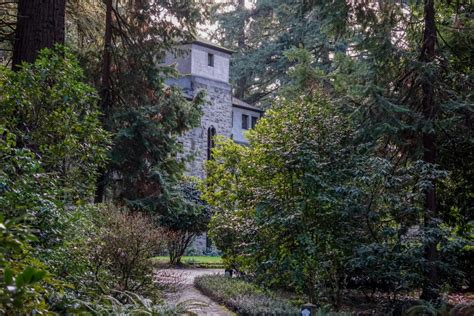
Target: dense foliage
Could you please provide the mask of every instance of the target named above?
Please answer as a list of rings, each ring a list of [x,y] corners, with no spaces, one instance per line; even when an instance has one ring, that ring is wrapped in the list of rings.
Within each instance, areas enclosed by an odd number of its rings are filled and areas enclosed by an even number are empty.
[[[0,172],[0,213],[2,220],[2,257],[1,261],[2,283],[2,312],[8,314],[14,311],[27,314],[34,310],[45,311],[52,307],[45,302],[52,299],[65,285],[55,272],[55,265],[51,253],[63,247],[65,216],[69,207],[89,201],[93,190],[98,167],[104,163],[109,136],[100,126],[95,93],[91,87],[83,83],[83,74],[76,61],[68,51],[55,52],[45,49],[34,64],[25,64],[17,73],[1,67],[0,85],[2,89],[0,126],[2,131],[0,136],[2,168]],[[66,254],[60,260],[67,258]]]
[[[0,124],[10,131],[16,134],[16,141],[19,147],[23,147],[30,150],[41,158],[41,166],[51,179],[55,179],[57,187],[62,189],[62,202],[79,203],[94,191],[97,174],[97,166],[105,161],[108,142],[108,134],[103,131],[100,124],[97,103],[98,99],[94,89],[84,82],[85,77],[77,61],[69,51],[62,51],[59,47],[57,51],[45,49],[34,64],[25,64],[20,71],[15,72],[3,67],[0,75],[2,95],[0,113]]]
[[[230,1],[215,16],[221,28],[217,28],[216,36],[240,52],[233,63],[235,83],[246,82],[239,93],[251,100],[273,99],[271,108],[254,132],[249,133],[250,148],[223,141],[216,150],[216,160],[209,163],[205,198],[220,210],[211,222],[214,239],[224,251],[229,264],[270,285],[287,286],[304,292],[314,300],[321,296],[338,306],[343,289],[356,287],[396,293],[422,289],[422,298],[435,299],[445,289],[466,289],[472,285],[472,274],[465,264],[472,261],[472,141],[474,137],[472,123],[472,59],[464,52],[472,49],[472,6],[468,2],[428,1],[375,2],[371,5],[359,2],[335,1],[256,2],[247,6],[244,1]]]
[[[329,101],[329,97],[300,86],[299,82],[308,83],[310,78],[317,78],[317,73],[304,63],[307,53],[298,51],[289,55],[303,61],[292,73],[296,85],[287,88],[254,130],[248,133],[251,146],[245,147],[222,139],[215,150],[215,160],[208,162],[204,198],[219,210],[211,221],[211,233],[217,245],[224,253],[224,261],[231,267],[267,285],[288,288],[304,293],[314,301],[327,300],[338,307],[345,289],[354,287],[392,293],[408,293],[428,281],[425,272],[430,265],[436,265],[445,287],[459,287],[466,279],[467,270],[462,271],[464,257],[468,255],[467,240],[459,234],[457,226],[444,224],[434,227],[425,225],[424,198],[433,178],[443,184],[450,183],[452,175],[421,160],[392,160],[370,142],[360,137],[363,127],[342,108]],[[438,260],[431,262],[424,259],[425,244],[435,236],[441,253]],[[304,97],[297,94],[301,89],[307,93]]]
[[[420,217],[420,195],[424,180],[423,176],[415,177],[422,167],[414,165],[391,176],[392,165],[384,159],[371,158],[363,154],[364,149],[353,147],[354,133],[349,122],[336,112],[322,96],[315,95],[291,102],[285,101],[269,110],[254,132],[250,134],[251,146],[246,148],[227,141],[220,143],[216,150],[216,160],[208,163],[207,198],[210,203],[221,210],[213,219],[212,232],[219,248],[223,250],[226,259],[242,272],[255,273],[258,280],[266,282],[270,285],[286,286],[313,295],[329,297],[337,304],[342,291],[350,281],[365,285],[401,290],[412,287],[420,282],[421,262],[416,263],[421,251],[419,242],[402,236],[411,228],[417,227]],[[413,203],[407,205],[402,192],[411,197]]]
[[[171,264],[181,264],[181,258],[190,244],[198,234],[206,231],[212,214],[210,206],[201,199],[201,192],[192,180],[190,178],[185,182],[181,182],[169,193],[173,195],[162,200],[170,202],[162,213],[159,220],[160,225],[166,230],[168,247],[167,248]]]
[[[212,37],[225,46],[233,49],[237,52],[233,55],[230,73],[236,96],[252,103],[256,102],[268,106],[269,101],[277,95],[280,88],[285,87],[290,80],[287,72],[294,64],[285,57],[285,51],[294,47],[304,47],[310,52],[318,62],[318,68],[324,71],[329,71],[331,64],[330,55],[336,52],[344,52],[347,47],[344,37],[339,34],[335,35],[330,32],[332,28],[331,23],[345,23],[338,18],[344,18],[347,11],[346,1],[310,1],[298,0],[289,2],[282,0],[271,1],[263,0],[252,1],[239,0],[221,1],[215,5],[211,20],[218,25],[212,33]]]
[[[0,260],[0,271],[1,275],[0,284],[0,311],[4,314],[15,312],[27,312],[35,309],[39,312],[47,310],[44,297],[46,291],[44,280],[47,274],[44,264],[35,259],[37,253],[32,246],[32,242],[37,242],[38,238],[29,224],[33,221],[35,213],[56,212],[56,206],[47,195],[41,192],[36,176],[46,176],[41,171],[40,165],[32,152],[26,149],[16,149],[16,136],[2,127],[0,141],[0,158],[2,162],[2,168],[0,172],[0,227],[1,231],[0,246],[1,251]]]

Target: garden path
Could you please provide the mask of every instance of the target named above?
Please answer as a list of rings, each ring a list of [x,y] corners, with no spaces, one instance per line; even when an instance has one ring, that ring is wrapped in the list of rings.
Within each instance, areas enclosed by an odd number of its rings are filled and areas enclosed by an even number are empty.
[[[166,272],[181,276],[183,284],[181,289],[175,293],[168,294],[167,299],[169,303],[176,304],[186,302],[185,304],[191,307],[187,309],[199,316],[226,316],[235,315],[235,314],[203,294],[199,290],[194,287],[194,278],[198,276],[210,274],[224,274],[224,269],[166,269]]]

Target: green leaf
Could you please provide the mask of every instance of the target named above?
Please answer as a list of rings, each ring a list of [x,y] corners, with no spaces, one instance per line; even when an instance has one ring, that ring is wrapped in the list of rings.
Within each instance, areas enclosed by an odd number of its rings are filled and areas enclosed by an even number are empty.
[[[16,282],[16,285],[18,288],[23,287],[24,283],[25,285],[24,279],[22,274],[21,274],[17,276],[16,280],[15,284]]]
[[[31,280],[35,272],[35,268],[30,266],[29,266],[20,274],[17,280],[18,281],[18,279],[21,279],[21,285],[20,283],[19,285],[17,281],[17,285],[19,287],[24,284],[28,284],[31,283]]]
[[[31,283],[35,283],[40,281],[43,280],[47,273],[46,271],[36,271],[32,277],[31,279]]]
[[[7,268],[6,268],[4,272],[4,278],[5,284],[10,285],[13,283],[13,271],[11,269]]]

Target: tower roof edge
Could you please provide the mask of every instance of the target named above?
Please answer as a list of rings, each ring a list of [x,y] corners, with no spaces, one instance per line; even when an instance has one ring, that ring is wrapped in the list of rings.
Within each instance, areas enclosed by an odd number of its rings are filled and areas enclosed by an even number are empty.
[[[194,40],[189,43],[190,44],[196,44],[205,47],[217,50],[230,55],[234,53],[235,53],[235,51],[224,47],[214,43],[211,41],[200,37],[196,37]]]

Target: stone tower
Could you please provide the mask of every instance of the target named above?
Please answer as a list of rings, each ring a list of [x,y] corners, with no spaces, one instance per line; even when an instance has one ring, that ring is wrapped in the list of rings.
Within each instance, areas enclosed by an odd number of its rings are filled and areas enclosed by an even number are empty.
[[[180,79],[172,81],[183,89],[185,94],[192,98],[199,90],[205,90],[206,94],[206,103],[203,107],[203,114],[201,118],[201,126],[190,131],[180,138],[185,154],[192,154],[194,159],[186,168],[189,175],[201,178],[205,177],[204,164],[206,160],[210,158],[210,148],[213,146],[212,137],[217,134],[231,137],[232,131],[232,102],[231,87],[229,83],[229,66],[231,51],[229,50],[201,40],[197,40],[183,47],[189,52],[183,58],[176,58],[170,55],[167,56],[166,63],[176,63],[178,71],[183,75]]]
[[[252,128],[263,113],[261,110],[242,101],[232,97],[232,91],[229,81],[229,68],[232,51],[202,39],[198,39],[182,47],[187,53],[181,58],[168,53],[165,59],[165,64],[175,64],[178,70],[182,76],[178,79],[169,80],[167,84],[181,86],[185,95],[192,99],[200,90],[205,90],[206,96],[206,103],[203,107],[203,113],[200,126],[188,132],[178,140],[182,143],[185,156],[191,155],[194,159],[187,164],[186,174],[200,178],[205,178],[204,164],[206,160],[211,159],[211,150],[214,143],[213,138],[216,134],[228,137],[239,143],[246,143],[245,130]],[[205,233],[194,240],[193,251],[197,254],[202,254],[210,251],[212,247]]]
[[[229,83],[229,68],[232,51],[202,39],[198,39],[182,47],[188,52],[183,57],[177,58],[171,54],[166,55],[165,64],[175,64],[182,77],[168,82],[169,84],[180,86],[186,95],[191,98],[200,90],[205,90],[207,101],[203,108],[203,114],[201,120],[201,126],[190,131],[180,138],[184,148],[185,154],[194,154],[194,159],[187,167],[187,174],[201,178],[205,178],[204,165],[205,161],[210,158],[210,150],[213,144],[212,137],[216,135],[222,135],[233,139],[239,143],[247,143],[244,132],[249,129],[253,128],[257,121],[262,116],[263,111],[242,101],[232,97],[231,87]]]

